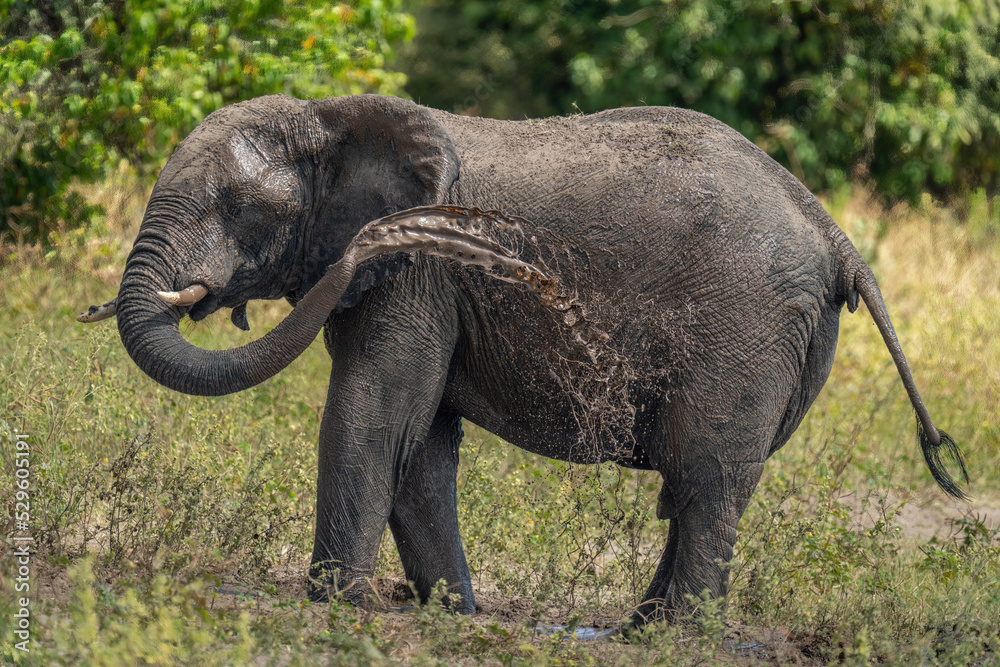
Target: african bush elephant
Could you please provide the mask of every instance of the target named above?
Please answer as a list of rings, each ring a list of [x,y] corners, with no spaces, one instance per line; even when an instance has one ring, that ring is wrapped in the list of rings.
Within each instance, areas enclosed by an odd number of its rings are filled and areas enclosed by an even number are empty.
[[[80,317],[87,321],[117,313],[121,341],[140,368],[166,387],[196,395],[221,395],[249,388],[283,369],[323,330],[333,369],[320,433],[316,531],[310,576],[312,596],[321,600],[334,588],[352,602],[365,602],[384,526],[390,525],[408,578],[425,598],[437,580],[447,580],[461,612],[474,612],[475,602],[457,523],[456,476],[462,417],[533,453],[582,464],[609,461],[662,474],[657,517],[671,520],[663,557],[633,621],[675,617],[691,594],[724,595],[737,526],[768,458],[789,439],[828,377],[835,351],[841,307],[865,301],[887,344],[917,414],[920,445],[936,481],[953,497],[963,495],[938,458],[942,452],[962,461],[953,441],[934,427],[919,397],[870,268],[816,199],[789,173],[738,133],[704,114],[672,108],[623,108],[590,115],[514,122],[456,116],[391,97],[364,95],[311,101],[271,95],[215,111],[179,145],[157,180],[115,301]],[[208,351],[192,347],[177,331],[184,314],[197,321],[221,308],[232,308],[232,322],[245,329],[247,301],[285,297],[297,307],[268,335],[236,350]]]

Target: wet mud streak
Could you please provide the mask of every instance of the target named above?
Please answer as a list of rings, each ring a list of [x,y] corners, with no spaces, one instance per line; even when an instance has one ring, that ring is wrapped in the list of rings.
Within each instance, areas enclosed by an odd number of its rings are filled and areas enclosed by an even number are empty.
[[[528,285],[545,305],[560,311],[567,311],[574,306],[569,297],[560,291],[558,279],[551,275],[542,267],[520,259],[525,238],[524,229],[519,220],[494,211],[485,212],[478,209],[452,206],[430,206],[408,209],[369,223],[355,237],[345,253],[356,252],[357,263],[389,251],[416,252],[458,261],[463,264],[480,266],[497,279]],[[512,249],[507,246],[512,240],[520,242]]]
[[[522,219],[498,212],[453,206],[429,206],[405,210],[369,223],[359,232],[346,252],[354,253],[358,263],[393,250],[435,256],[482,267],[492,278],[527,286],[554,315],[562,341],[545,351],[552,374],[572,403],[579,439],[568,458],[582,462],[614,460],[626,463],[640,461],[641,453],[635,437],[637,411],[633,394],[663,393],[671,364],[658,368],[636,368],[623,344],[638,337],[621,325],[622,301],[593,286],[614,282],[602,275],[601,263],[564,240]],[[644,337],[646,346],[677,348],[674,344]],[[649,303],[649,318],[663,318],[666,314]]]

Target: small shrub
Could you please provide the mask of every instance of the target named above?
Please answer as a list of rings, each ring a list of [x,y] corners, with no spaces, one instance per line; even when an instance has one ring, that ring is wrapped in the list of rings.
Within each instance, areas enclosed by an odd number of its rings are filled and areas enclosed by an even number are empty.
[[[190,664],[215,665],[247,664],[256,647],[256,641],[250,632],[248,615],[244,613],[233,618],[210,608],[206,583],[201,581],[181,582],[163,573],[156,573],[149,582],[134,581],[118,592],[95,579],[90,559],[84,559],[70,569],[72,597],[66,609],[57,611],[46,625],[46,639],[36,650],[40,664],[112,666],[127,664],[164,665]]]
[[[183,457],[168,458],[143,435],[126,442],[121,453],[111,463],[106,486],[97,491],[97,497],[106,504],[108,562],[116,566],[128,561],[150,567],[154,564],[173,572],[192,564],[195,554],[234,564],[236,574],[260,575],[279,562],[281,547],[287,543],[289,528],[307,522],[307,517],[289,507],[287,488],[261,473],[275,453],[266,451],[249,467],[239,459],[228,461],[221,471],[215,471],[205,454],[195,449]]]

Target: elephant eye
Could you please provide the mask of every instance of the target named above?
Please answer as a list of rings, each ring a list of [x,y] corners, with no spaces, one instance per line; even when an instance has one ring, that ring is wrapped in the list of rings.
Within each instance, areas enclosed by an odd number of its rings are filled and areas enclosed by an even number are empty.
[[[237,140],[231,146],[235,169],[231,170],[234,207],[233,214],[241,218],[257,215],[286,216],[302,205],[302,188],[296,170],[281,159],[276,159],[271,152],[250,147],[245,141]]]
[[[275,193],[255,192],[251,195],[245,195],[231,199],[224,217],[229,219],[234,228],[244,230],[248,233],[288,222],[290,218],[295,216],[298,208],[287,193]]]

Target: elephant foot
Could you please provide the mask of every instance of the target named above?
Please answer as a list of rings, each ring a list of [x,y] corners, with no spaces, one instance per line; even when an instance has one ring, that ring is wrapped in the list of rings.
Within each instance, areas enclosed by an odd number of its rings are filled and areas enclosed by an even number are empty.
[[[330,600],[329,592],[327,587],[316,584],[311,578],[307,578],[307,597],[309,601],[315,604],[328,603]]]
[[[345,573],[342,568],[323,568],[315,565],[310,568],[307,580],[307,591],[308,599],[314,603],[328,603],[334,600],[360,608],[369,609],[374,607],[377,596],[371,586],[369,576],[358,573]]]
[[[677,623],[692,610],[689,604],[675,602],[667,605],[668,593],[665,589],[663,595],[652,597],[647,597],[636,609],[629,621],[622,626],[622,634],[627,637],[640,631],[648,624],[662,622],[673,625]]]
[[[471,593],[467,595],[446,595],[439,600],[443,606],[450,611],[456,614],[465,615],[472,615],[481,610]],[[427,601],[433,604],[435,601]]]
[[[344,576],[340,567],[329,570],[312,567],[306,582],[308,599],[313,603],[328,603],[332,600],[365,609],[376,609],[398,611],[413,609],[413,605],[408,604],[393,606],[385,603],[371,585],[370,577],[357,574]],[[414,604],[439,604],[455,614],[471,615],[481,611],[468,584],[459,584],[446,587],[443,596],[420,595],[411,584],[414,595],[411,599]]]
[[[481,612],[482,608],[476,601],[469,582],[450,584],[446,584],[443,580],[439,580],[438,584],[434,586],[425,585],[421,586],[419,582],[408,581],[411,593],[410,601],[418,606],[438,604],[453,613],[463,615],[471,615]]]

